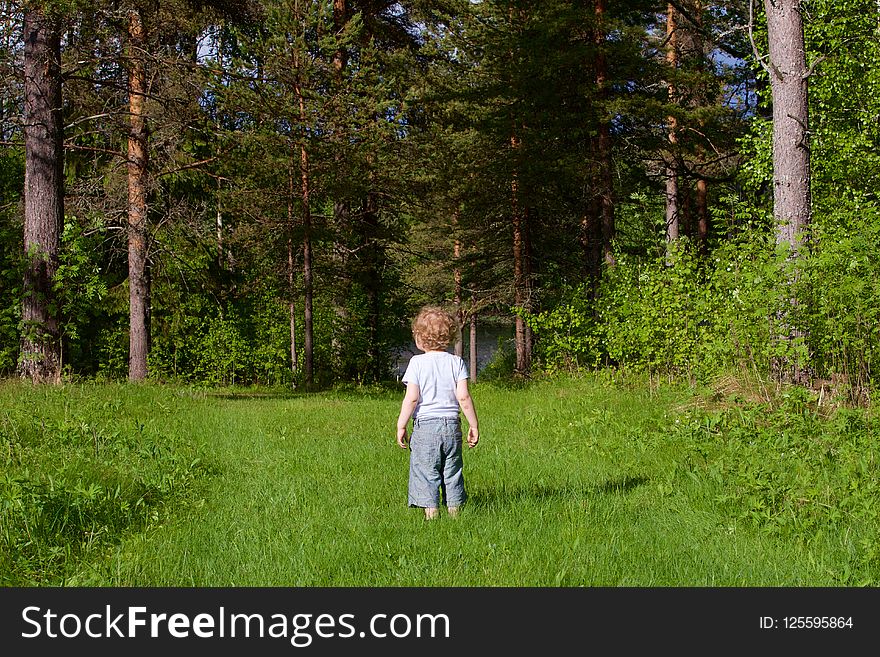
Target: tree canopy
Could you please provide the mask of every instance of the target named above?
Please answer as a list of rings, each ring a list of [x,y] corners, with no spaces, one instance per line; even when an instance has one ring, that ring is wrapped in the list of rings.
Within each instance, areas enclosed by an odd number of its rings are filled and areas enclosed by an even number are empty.
[[[865,396],[877,380],[878,164],[878,7],[867,0],[790,0],[769,16],[759,2],[731,1],[492,0],[172,2],[47,2],[0,2],[0,373],[35,377],[22,363],[40,361],[28,336],[43,335],[57,355],[58,375],[317,385],[394,379],[394,349],[409,343],[408,320],[422,304],[446,304],[466,324],[504,326],[512,338],[496,352],[519,375],[565,367],[621,366],[703,374],[738,365],[772,373],[785,361],[810,378],[845,376],[857,398]],[[59,90],[59,205],[49,207],[24,175],[38,136],[28,122],[29,61],[49,57],[49,77]],[[805,246],[792,257],[776,248],[791,220],[779,207],[781,147],[811,157],[796,194],[811,218],[797,224]],[[33,284],[33,222],[59,211],[58,242],[41,292]],[[791,125],[809,136],[794,144],[779,131],[788,116],[778,81],[793,74],[800,81],[804,114]],[[58,52],[33,55],[25,31],[26,16],[39,17],[58,34]],[[782,24],[802,41],[775,38]],[[800,73],[786,64],[801,56]]]

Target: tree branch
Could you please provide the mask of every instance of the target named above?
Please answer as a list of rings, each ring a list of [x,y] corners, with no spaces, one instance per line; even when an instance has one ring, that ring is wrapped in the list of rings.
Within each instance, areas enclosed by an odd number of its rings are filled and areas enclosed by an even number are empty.
[[[700,34],[704,40],[713,44],[728,55],[737,59],[745,59],[745,53],[736,50],[729,47],[718,39],[714,38],[710,32],[704,28],[700,21],[695,18],[687,7],[677,0],[668,0],[669,4],[691,24],[692,28]],[[741,27],[730,30],[719,35],[721,37],[743,28]]]
[[[64,148],[67,149],[95,152],[113,155],[119,157],[125,157],[122,152],[104,148],[83,146],[70,142],[64,142]]]
[[[169,170],[163,171],[157,174],[156,177],[160,177],[174,174],[183,171],[199,167],[200,166],[217,160],[220,156],[213,156],[208,158],[185,165]]]
[[[86,117],[80,118],[69,124],[63,127],[66,131],[72,128],[81,123],[97,119],[102,118],[113,116],[113,114],[109,113],[104,113]]]
[[[749,0],[749,11],[748,34],[754,55],[759,64],[762,66],[771,78],[775,76],[777,79],[782,80],[782,76],[771,62],[769,67],[765,62],[764,59],[770,55],[761,56],[758,51],[753,32],[753,10],[754,0]]]
[[[818,64],[827,59],[828,54],[823,54],[816,58],[806,71],[802,76],[802,79],[806,79],[810,77],[813,73]]]

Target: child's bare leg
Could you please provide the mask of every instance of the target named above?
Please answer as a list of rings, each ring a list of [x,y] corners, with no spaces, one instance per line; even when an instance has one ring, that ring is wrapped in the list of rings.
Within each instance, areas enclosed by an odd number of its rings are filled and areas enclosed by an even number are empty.
[[[459,507],[457,506],[452,506],[448,507],[448,513],[450,517],[457,517],[459,512]]]
[[[439,514],[439,509],[436,507],[428,507],[424,509],[426,519],[434,519],[438,518]]]

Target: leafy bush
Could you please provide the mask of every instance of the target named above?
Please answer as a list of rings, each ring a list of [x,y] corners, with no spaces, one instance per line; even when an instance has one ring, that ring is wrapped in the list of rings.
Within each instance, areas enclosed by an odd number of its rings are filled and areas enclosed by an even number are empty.
[[[839,373],[848,385],[854,400],[866,401],[870,389],[880,384],[880,208],[876,201],[855,194],[839,198],[814,225],[813,240],[817,245],[813,256],[807,260],[804,272],[804,319],[809,333],[814,365],[818,374],[827,378]]]
[[[493,353],[490,359],[479,372],[479,380],[484,381],[503,381],[511,379],[514,375],[516,359],[516,352],[511,340],[504,337],[499,337],[497,343],[497,348]]]
[[[22,274],[21,259],[23,236],[19,210],[19,201],[23,187],[24,170],[23,153],[5,147],[0,153],[0,374],[5,374],[14,370],[17,364],[19,345],[19,324],[21,320],[21,296]]]
[[[718,247],[709,258],[702,256],[685,240],[666,257],[638,258],[622,254],[615,267],[607,269],[595,299],[588,285],[572,290],[567,303],[527,318],[537,338],[538,359],[548,371],[613,365],[625,368],[704,377],[735,364],[750,364],[766,370],[775,356],[790,355],[791,345],[773,340],[778,328],[783,287],[781,262],[765,239],[752,237],[735,240]]]
[[[225,385],[261,383],[267,385],[285,384],[291,381],[289,319],[284,302],[264,291],[254,299],[219,306],[208,299],[195,295],[183,300],[182,307],[167,310],[168,314],[158,319],[154,331],[153,347],[150,354],[150,370],[161,378],[186,380]]]
[[[717,246],[710,256],[702,256],[685,241],[667,257],[639,258],[621,254],[615,267],[607,269],[596,296],[587,285],[570,290],[564,303],[538,314],[526,316],[535,334],[539,365],[551,371],[611,365],[637,370],[692,375],[703,380],[729,368],[743,367],[768,375],[778,361],[805,364],[816,378],[843,379],[854,401],[865,401],[880,376],[880,208],[875,202],[855,197],[842,200],[814,223],[809,247],[795,265],[784,249],[777,249],[768,230],[750,230]],[[802,336],[784,340],[789,325],[797,328]]]

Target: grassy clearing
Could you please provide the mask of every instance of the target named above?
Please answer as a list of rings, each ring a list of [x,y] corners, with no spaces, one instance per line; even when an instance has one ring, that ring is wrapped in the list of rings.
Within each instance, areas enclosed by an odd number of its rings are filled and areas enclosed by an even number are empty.
[[[7,463],[1,495],[5,555],[0,570],[3,583],[134,586],[845,586],[880,584],[880,521],[872,506],[878,492],[877,431],[866,414],[842,411],[827,419],[813,411],[807,395],[774,406],[732,401],[708,390],[588,377],[549,380],[514,389],[481,382],[472,389],[481,419],[482,444],[464,454],[470,500],[459,518],[425,522],[417,510],[406,508],[407,453],[393,444],[401,391],[356,391],[313,394],[204,390],[165,386],[67,386],[57,390],[0,385],[0,445]],[[28,501],[22,490],[48,491],[50,476],[64,480],[67,492],[95,485],[127,503],[86,509],[84,519],[60,528],[42,492]],[[72,515],[77,493],[64,497]],[[52,560],[44,558],[47,548],[60,550]]]

